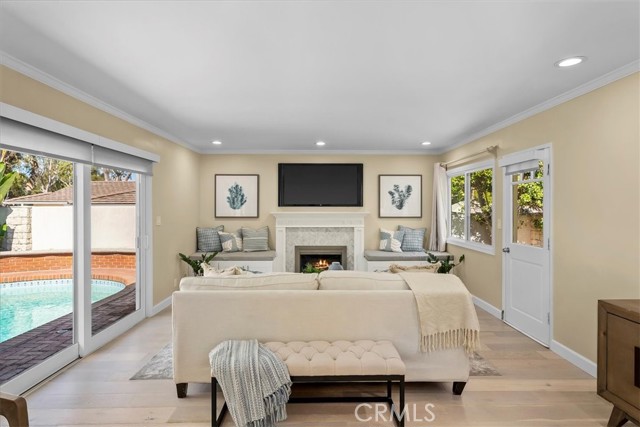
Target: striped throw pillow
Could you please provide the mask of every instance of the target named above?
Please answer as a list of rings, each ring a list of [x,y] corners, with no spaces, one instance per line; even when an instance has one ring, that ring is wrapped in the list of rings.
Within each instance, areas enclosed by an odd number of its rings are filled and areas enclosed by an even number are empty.
[[[223,232],[219,231],[218,234],[220,238],[223,252],[237,252],[242,251],[242,238],[241,229],[233,233]]]
[[[224,225],[212,227],[213,228],[199,227],[196,228],[197,238],[197,252],[221,252],[222,248],[220,238],[217,231],[224,231]]]
[[[426,232],[426,228],[419,228],[415,229],[407,227],[400,225],[397,229],[405,231],[401,247],[403,252],[425,252],[423,245]]]
[[[401,245],[403,238],[404,230],[392,231],[384,229],[380,229],[380,241],[379,250],[383,251],[398,252],[402,252]]]
[[[242,227],[243,250],[246,252],[263,251],[269,250],[268,241],[268,237],[269,231],[268,226],[266,226],[256,230],[248,228]]]

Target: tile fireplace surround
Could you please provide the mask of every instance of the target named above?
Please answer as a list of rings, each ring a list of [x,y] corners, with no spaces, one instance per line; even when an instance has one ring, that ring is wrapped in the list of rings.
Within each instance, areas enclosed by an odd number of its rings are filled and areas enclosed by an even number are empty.
[[[293,272],[295,267],[295,246],[334,246],[343,245],[347,247],[347,255],[346,268],[356,270],[366,270],[364,255],[364,219],[368,212],[275,212],[271,214],[276,218],[276,257],[274,261],[274,271],[286,271]]]

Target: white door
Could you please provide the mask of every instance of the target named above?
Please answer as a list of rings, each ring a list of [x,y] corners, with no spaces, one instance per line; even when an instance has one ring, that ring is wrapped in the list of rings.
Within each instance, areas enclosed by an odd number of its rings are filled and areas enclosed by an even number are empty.
[[[504,321],[544,345],[549,346],[551,317],[550,310],[550,218],[550,147],[546,147],[513,154],[501,159],[500,164],[504,169],[504,192],[505,210],[504,214],[503,275],[504,297]]]

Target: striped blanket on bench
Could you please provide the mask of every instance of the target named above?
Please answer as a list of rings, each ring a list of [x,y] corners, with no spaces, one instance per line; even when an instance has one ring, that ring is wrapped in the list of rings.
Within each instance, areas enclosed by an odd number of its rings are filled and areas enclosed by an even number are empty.
[[[212,350],[209,355],[213,375],[219,383],[224,395],[228,408],[237,427],[272,427],[278,422],[286,419],[286,405],[291,392],[291,381],[286,364],[271,351],[255,340],[229,340],[221,343]]]

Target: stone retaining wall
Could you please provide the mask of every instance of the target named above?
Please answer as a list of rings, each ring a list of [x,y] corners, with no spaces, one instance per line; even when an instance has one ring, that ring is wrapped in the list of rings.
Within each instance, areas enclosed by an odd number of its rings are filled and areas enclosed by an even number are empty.
[[[2,249],[19,252],[32,250],[32,218],[31,211],[32,207],[28,206],[17,206],[15,207],[3,207],[3,216],[6,215],[7,232],[2,242]]]

